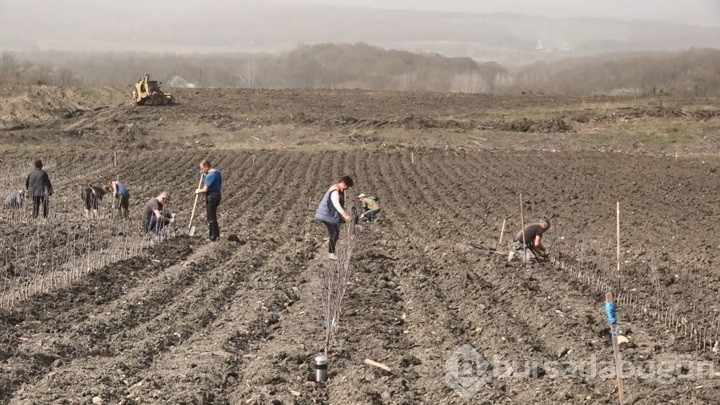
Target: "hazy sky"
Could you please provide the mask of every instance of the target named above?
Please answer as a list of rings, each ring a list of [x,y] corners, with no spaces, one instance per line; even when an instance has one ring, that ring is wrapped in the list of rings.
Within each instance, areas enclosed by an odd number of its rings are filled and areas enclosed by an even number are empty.
[[[686,49],[690,47],[717,47],[720,42],[720,0],[213,0],[0,0],[0,52],[30,50],[184,52],[276,52],[294,49],[297,45],[333,42],[349,43],[362,42],[389,48],[495,60],[510,51],[533,51],[541,40],[543,51],[553,48],[572,49],[589,52]],[[670,22],[702,26],[698,28],[636,22],[636,20]],[[596,17],[596,19],[578,21],[567,17]],[[514,13],[510,16],[489,15],[485,13]]]
[[[508,12],[540,15],[550,17],[564,17],[585,16],[614,18],[628,20],[637,19],[667,21],[695,24],[720,26],[720,0],[498,0],[490,1],[468,0],[302,0],[284,0],[296,3],[339,5],[361,7],[469,12]]]
[[[217,8],[225,4],[233,8],[242,5],[252,6],[268,3],[320,4],[332,6],[359,7],[466,12],[508,12],[539,15],[550,17],[564,17],[581,16],[604,17],[628,20],[634,19],[668,21],[690,24],[720,26],[720,0],[494,0],[490,1],[472,0],[201,0],[123,0],[118,4],[112,4],[117,7],[121,4],[129,9],[142,10],[160,15],[167,15],[176,12],[200,11],[204,8]],[[0,0],[0,14],[22,14],[23,10],[36,9],[44,5],[57,7],[61,5],[68,15],[80,14],[86,6],[95,6],[106,1],[97,0]],[[59,14],[56,18],[63,19]]]

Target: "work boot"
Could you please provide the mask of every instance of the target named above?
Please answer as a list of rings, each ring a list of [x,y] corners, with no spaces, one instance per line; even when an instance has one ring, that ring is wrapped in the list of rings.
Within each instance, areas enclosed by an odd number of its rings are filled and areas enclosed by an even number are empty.
[[[338,258],[336,254],[334,253],[328,253],[328,258],[331,260],[337,260]]]

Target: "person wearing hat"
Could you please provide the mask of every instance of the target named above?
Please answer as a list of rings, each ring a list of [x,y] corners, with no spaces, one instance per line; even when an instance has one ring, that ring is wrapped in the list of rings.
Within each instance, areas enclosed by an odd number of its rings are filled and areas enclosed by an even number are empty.
[[[371,221],[375,219],[380,210],[379,202],[379,198],[374,195],[370,195],[363,193],[357,196],[360,201],[363,213],[360,217],[361,220],[367,221]]]
[[[28,174],[26,181],[26,188],[28,197],[33,199],[33,218],[37,218],[39,214],[39,211],[41,204],[43,209],[43,217],[47,219],[48,216],[49,196],[52,196],[53,192],[52,186],[48,174],[42,169],[43,165],[42,161],[38,159],[34,163],[35,169]]]

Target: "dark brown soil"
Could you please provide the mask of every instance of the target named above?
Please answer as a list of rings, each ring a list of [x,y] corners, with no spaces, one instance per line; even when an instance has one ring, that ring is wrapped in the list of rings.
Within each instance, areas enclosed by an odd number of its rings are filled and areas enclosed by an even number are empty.
[[[618,403],[614,379],[597,376],[552,377],[551,362],[612,362],[613,352],[602,303],[610,285],[618,300],[618,319],[629,341],[619,348],[628,362],[706,361],[720,371],[718,354],[720,278],[716,263],[717,203],[720,199],[719,158],[713,154],[680,157],[561,149],[556,152],[508,148],[505,142],[487,150],[371,145],[334,151],[253,150],[224,151],[166,143],[142,146],[145,134],[132,134],[133,125],[154,119],[168,126],[191,121],[224,127],[231,132],[249,124],[240,121],[238,109],[254,108],[253,119],[311,127],[326,132],[339,117],[346,117],[339,129],[363,120],[389,121],[401,117],[436,117],[431,121],[410,121],[431,131],[443,116],[473,114],[463,108],[473,96],[367,93],[307,91],[240,93],[230,96],[218,89],[180,92],[181,105],[167,108],[110,107],[28,128],[2,132],[2,139],[25,148],[2,154],[2,186],[20,188],[32,161],[40,154],[56,187],[49,221],[31,221],[26,213],[1,212],[0,287],[0,403],[26,404],[63,403],[150,404],[349,403],[430,404],[467,402],[447,385],[448,361],[463,345],[470,345],[491,364],[471,403]],[[352,271],[330,353],[329,381],[323,385],[310,381],[313,357],[323,352],[325,335],[321,275],[327,268],[324,227],[313,220],[315,205],[333,179],[348,173],[357,181],[349,197],[368,191],[381,196],[381,221],[361,228],[351,261]],[[701,377],[685,366],[669,379],[626,377],[624,383],[627,403],[715,403],[720,395],[719,376]],[[197,183],[197,161],[209,156],[224,176],[220,243],[203,243],[205,215],[200,205],[195,238],[184,235]],[[553,226],[543,239],[553,260],[527,265],[476,249],[472,245],[495,247],[506,219],[502,248],[520,226],[520,195],[526,221],[549,217]],[[104,182],[117,176],[131,187],[131,223],[109,218],[109,207],[102,206],[103,220],[88,223],[81,218],[80,184]],[[139,232],[138,217],[145,201],[163,190],[171,190],[170,209],[179,214],[180,226],[156,240]],[[517,96],[506,99],[508,108],[547,103],[572,104],[578,100],[536,96],[528,101]],[[621,204],[621,285],[616,284],[616,202]],[[568,121],[538,127],[557,137]],[[390,372],[363,363],[366,358],[388,365]],[[526,375],[526,362],[546,365]],[[66,269],[88,269],[74,278]]]

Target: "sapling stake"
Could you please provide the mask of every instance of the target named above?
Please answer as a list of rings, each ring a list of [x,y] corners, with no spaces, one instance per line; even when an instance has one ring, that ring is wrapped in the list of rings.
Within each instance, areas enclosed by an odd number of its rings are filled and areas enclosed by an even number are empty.
[[[522,192],[520,195],[520,204],[521,226],[522,233],[523,247],[523,263],[527,263],[527,248],[524,229],[525,229],[524,222],[524,202]]]
[[[607,320],[610,329],[614,355],[616,373],[616,377],[619,399],[621,405],[624,404],[624,390],[622,378],[622,365],[619,350],[619,346],[618,337],[620,333],[620,329],[617,320],[614,301],[612,292],[607,292],[606,295],[605,307]]]
[[[617,250],[616,269],[617,273],[616,274],[616,281],[618,290],[621,290],[621,284],[620,261],[620,204],[618,200],[616,207],[617,217],[616,227],[617,243]]]
[[[501,230],[500,237],[496,246],[496,250],[498,250],[500,247],[501,246],[504,233],[504,231],[506,223],[506,219],[503,219]]]

